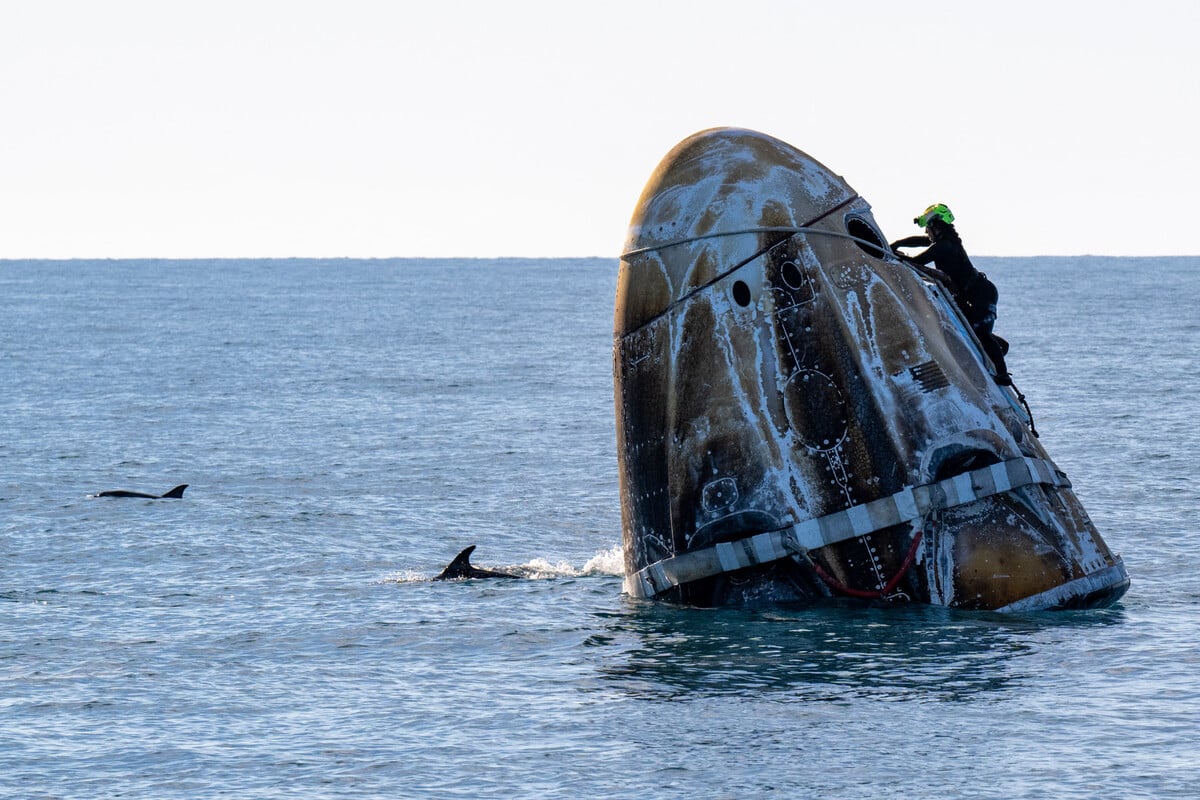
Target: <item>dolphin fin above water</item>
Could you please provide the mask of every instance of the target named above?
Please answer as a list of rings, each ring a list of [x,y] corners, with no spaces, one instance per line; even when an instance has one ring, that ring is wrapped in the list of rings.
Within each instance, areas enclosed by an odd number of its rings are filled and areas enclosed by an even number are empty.
[[[470,555],[476,549],[474,544],[461,551],[441,573],[432,580],[450,580],[496,578],[519,578],[519,576],[503,572],[476,568],[470,564]]]
[[[143,498],[148,499],[181,499],[188,484],[181,484],[171,489],[167,492],[161,495],[156,495],[139,492],[123,490],[111,490],[99,492],[91,497]]]

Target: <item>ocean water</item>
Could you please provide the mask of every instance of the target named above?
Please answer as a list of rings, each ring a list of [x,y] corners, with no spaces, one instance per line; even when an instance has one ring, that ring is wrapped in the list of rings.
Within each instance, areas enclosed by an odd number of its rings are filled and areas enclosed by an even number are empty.
[[[997,331],[1013,344],[1008,361],[1046,443],[1111,547],[1123,554],[1134,584],[1120,605],[1104,611],[1005,615],[847,605],[753,611],[682,609],[623,597],[610,356],[616,260],[0,261],[0,796],[16,798],[779,797],[1195,798],[1200,795],[1200,444],[1195,405],[1200,259],[1083,258],[978,260],[1002,291]],[[476,564],[522,572],[529,581],[429,582],[460,549],[473,543]],[[88,498],[107,488],[160,492],[188,482],[184,500]]]

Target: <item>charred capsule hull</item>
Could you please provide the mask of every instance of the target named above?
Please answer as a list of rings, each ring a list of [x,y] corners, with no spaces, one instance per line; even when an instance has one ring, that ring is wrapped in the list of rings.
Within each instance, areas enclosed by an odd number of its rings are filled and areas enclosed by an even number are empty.
[[[828,596],[904,599],[963,608],[1029,609],[1106,604],[1121,596],[1129,584],[1122,562],[1108,549],[1061,474],[1029,431],[1029,421],[1012,392],[993,383],[990,364],[942,286],[892,257],[866,203],[839,177],[803,152],[766,135],[733,128],[698,133],[671,150],[651,178],[635,211],[618,280],[615,320],[614,373],[627,592],[698,605],[808,600]]]

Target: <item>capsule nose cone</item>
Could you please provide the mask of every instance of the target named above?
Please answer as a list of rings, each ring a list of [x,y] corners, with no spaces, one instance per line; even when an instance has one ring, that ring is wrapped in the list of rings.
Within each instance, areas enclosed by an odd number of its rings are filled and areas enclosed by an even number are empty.
[[[719,267],[742,263],[763,247],[758,236],[726,236],[726,234],[793,228],[819,217],[858,196],[846,182],[815,159],[787,143],[758,132],[734,128],[714,128],[687,138],[665,156],[646,184],[632,216],[619,280],[615,329],[619,335],[642,326],[674,303],[713,280]]]

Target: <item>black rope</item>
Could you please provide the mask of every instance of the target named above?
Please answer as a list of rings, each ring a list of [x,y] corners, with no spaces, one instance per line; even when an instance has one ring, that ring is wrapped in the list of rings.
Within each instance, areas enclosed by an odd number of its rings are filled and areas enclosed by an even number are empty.
[[[1029,427],[1032,434],[1035,438],[1040,438],[1040,435],[1036,429],[1033,418],[1031,409],[1024,395],[1013,382],[1012,387],[1016,394],[1018,399],[1026,411],[1029,421]]]

